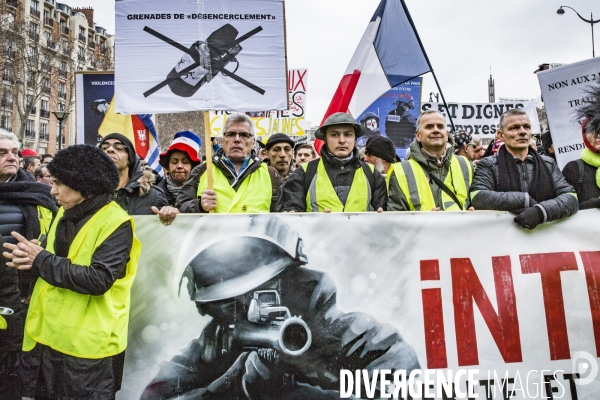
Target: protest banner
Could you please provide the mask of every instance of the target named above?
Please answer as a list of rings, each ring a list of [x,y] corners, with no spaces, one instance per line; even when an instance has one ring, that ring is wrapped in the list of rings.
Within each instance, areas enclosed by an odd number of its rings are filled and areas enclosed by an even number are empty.
[[[541,134],[541,129],[534,100],[520,102],[480,103],[448,103],[449,114],[453,120],[455,128],[464,130],[476,137],[487,138],[493,138],[497,130],[500,116],[506,111],[513,108],[521,108],[526,112],[531,122],[533,134]],[[437,109],[445,115],[448,123],[448,129],[451,130],[450,120],[442,103],[432,103],[426,102],[421,104],[421,112],[431,109]]]
[[[600,76],[600,59],[591,59],[540,72],[537,74],[547,115],[554,146],[555,153],[558,165],[562,169],[568,162],[579,158],[584,147],[581,129],[581,121],[575,119],[575,110],[586,101],[585,89],[592,85],[598,84]]]
[[[114,94],[114,72],[76,72],[75,80],[76,90],[76,106],[77,144],[84,144],[97,145],[98,141],[98,130],[108,109]]]
[[[284,22],[283,2],[279,0],[224,1],[220,0],[185,0],[170,2],[159,0],[124,0],[116,3],[116,112],[131,114],[163,113],[202,110],[243,110],[248,111],[287,109]]]
[[[600,340],[600,245],[596,237],[580,227],[600,223],[599,210],[585,210],[566,220],[545,224],[530,232],[517,226],[508,212],[450,212],[329,214],[179,215],[171,226],[162,226],[154,216],[135,216],[136,234],[143,246],[131,299],[131,315],[123,385],[117,399],[184,398],[223,398],[313,399],[322,398],[385,398],[380,390],[399,391],[403,398],[504,399],[597,399],[600,395],[598,364]],[[451,383],[450,394],[442,397],[443,379]]]
[[[412,79],[389,90],[372,103],[365,111],[356,118],[357,122],[366,127],[368,132],[357,142],[359,147],[363,147],[368,139],[373,136],[381,135],[390,138],[396,147],[396,152],[400,158],[404,158],[407,149],[414,138],[416,129],[416,119],[418,118],[421,98],[422,78],[418,78]]]
[[[306,69],[290,69],[288,72],[288,109],[281,111],[271,110],[250,112],[246,112],[254,122],[255,133],[258,139],[264,143],[268,140],[269,136],[275,133],[283,133],[289,136],[296,137],[304,137],[306,134],[306,130],[310,128],[310,123],[305,120],[305,116],[307,101],[307,79],[308,77]],[[210,122],[211,136],[217,137],[222,135],[222,129],[224,126],[226,118],[231,112],[218,111],[210,112]]]

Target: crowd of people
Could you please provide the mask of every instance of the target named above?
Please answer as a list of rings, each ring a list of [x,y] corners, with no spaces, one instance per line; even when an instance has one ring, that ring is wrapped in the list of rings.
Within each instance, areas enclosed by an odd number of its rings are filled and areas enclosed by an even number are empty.
[[[0,128],[0,236],[4,249],[0,270],[0,393],[2,398],[78,398],[111,399],[120,388],[129,314],[129,291],[134,278],[141,246],[135,236],[132,215],[156,215],[167,226],[181,213],[356,212],[500,210],[515,213],[514,223],[527,229],[575,214],[579,209],[600,207],[600,117],[596,103],[579,109],[585,146],[580,160],[569,163],[561,173],[553,156],[550,134],[545,135],[545,147],[540,153],[531,145],[532,129],[527,113],[514,108],[501,115],[495,140],[485,149],[481,142],[463,131],[449,132],[444,115],[436,111],[425,111],[417,118],[415,135],[404,160],[399,161],[393,141],[379,134],[364,139],[367,129],[346,113],[331,114],[314,135],[323,142],[319,158],[312,144],[297,145],[285,134],[272,134],[266,143],[258,142],[251,118],[238,112],[227,116],[220,144],[210,143],[215,152],[210,166],[199,157],[202,140],[190,130],[177,133],[168,149],[159,156],[166,175],[163,179],[144,166],[131,141],[118,131],[103,137],[98,146],[73,145],[53,155],[38,156],[30,150],[21,150],[17,136]],[[600,100],[600,86],[593,95]],[[365,143],[361,153],[356,143]]]

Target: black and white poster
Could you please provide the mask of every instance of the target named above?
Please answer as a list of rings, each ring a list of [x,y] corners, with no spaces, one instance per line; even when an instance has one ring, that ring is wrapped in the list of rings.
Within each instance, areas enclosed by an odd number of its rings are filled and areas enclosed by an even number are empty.
[[[116,90],[116,112],[129,114],[162,113],[202,110],[241,110],[245,111],[284,110],[288,108],[283,2],[279,0],[224,1],[220,0],[122,0],[116,2],[116,68],[115,72]]]
[[[530,231],[518,227],[509,212],[331,213],[204,215],[180,214],[170,226],[162,226],[156,216],[135,216],[136,234],[143,247],[132,292],[129,331],[123,384],[116,400],[146,399],[304,399],[377,398],[428,399],[599,399],[600,391],[598,368],[600,340],[600,247],[597,238],[580,227],[600,223],[599,210],[585,210],[566,220],[549,223]]]

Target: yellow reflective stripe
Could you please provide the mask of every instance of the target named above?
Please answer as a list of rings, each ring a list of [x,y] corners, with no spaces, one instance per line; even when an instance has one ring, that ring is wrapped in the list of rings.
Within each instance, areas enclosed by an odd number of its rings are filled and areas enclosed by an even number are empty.
[[[6,330],[7,328],[7,323],[5,318],[1,315],[0,316],[0,330]]]
[[[325,168],[322,158],[318,163],[317,171],[306,194],[306,203],[307,211],[312,212],[319,212],[328,209],[334,212],[359,212],[372,211],[371,202],[372,193],[364,172],[362,166],[355,170],[352,182],[345,206],[341,203],[330,181]],[[302,166],[306,172],[307,167],[304,167],[307,163]],[[369,166],[373,172],[374,166]]]
[[[52,220],[52,211],[39,205],[37,207],[38,213],[38,217],[40,224],[40,236],[38,237],[38,241],[41,237],[41,235],[47,235],[49,231]]]
[[[478,190],[476,191],[474,191],[470,193],[470,196],[472,202],[475,197],[480,191]]]
[[[224,173],[218,168],[213,168],[213,172],[214,184],[213,188],[217,197],[217,204],[216,213],[261,213],[270,211],[272,196],[272,184],[267,164],[262,163],[258,169],[246,176],[237,191],[233,189]],[[208,183],[207,174],[205,173],[201,176],[197,192],[198,196],[201,196],[203,190],[206,190]]]

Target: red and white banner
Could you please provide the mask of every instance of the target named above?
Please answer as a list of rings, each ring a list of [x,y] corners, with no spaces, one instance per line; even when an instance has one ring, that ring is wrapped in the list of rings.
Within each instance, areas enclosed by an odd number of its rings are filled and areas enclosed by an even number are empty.
[[[568,219],[540,226],[531,232],[514,224],[512,214],[504,212],[453,212],[263,215],[179,215],[169,227],[161,226],[156,217],[136,217],[136,234],[144,246],[131,299],[132,308],[124,380],[118,399],[151,398],[200,398],[207,393],[231,393],[218,398],[242,397],[255,398],[379,398],[403,389],[393,377],[404,371],[410,398],[551,399],[600,399],[598,363],[600,348],[600,243],[592,227],[600,225],[600,211],[588,209]],[[285,345],[284,321],[293,322],[303,338],[297,348]],[[273,328],[280,333],[280,340],[256,339]],[[450,396],[439,395],[444,386],[440,374],[452,383]],[[268,314],[277,304],[278,318]]]

